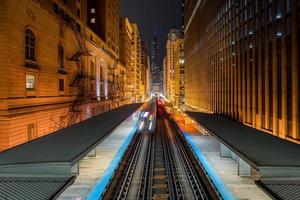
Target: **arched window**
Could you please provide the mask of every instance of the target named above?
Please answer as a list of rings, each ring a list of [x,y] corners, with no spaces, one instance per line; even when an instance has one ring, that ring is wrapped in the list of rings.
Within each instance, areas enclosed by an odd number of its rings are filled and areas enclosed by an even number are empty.
[[[59,68],[64,68],[64,49],[62,45],[59,45],[58,50],[58,60]]]
[[[36,61],[35,55],[35,51],[36,39],[34,34],[31,30],[27,29],[25,32],[25,56],[26,60]]]

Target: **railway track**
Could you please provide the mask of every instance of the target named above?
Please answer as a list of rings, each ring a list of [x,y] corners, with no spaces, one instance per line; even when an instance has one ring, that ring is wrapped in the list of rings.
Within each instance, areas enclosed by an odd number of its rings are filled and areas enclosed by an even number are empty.
[[[204,174],[198,164],[173,123],[169,119],[163,107],[159,107],[157,114],[156,129],[153,134],[146,131],[137,133],[131,145],[124,156],[123,160],[105,193],[102,199],[116,199],[120,200],[127,199],[142,199],[165,200],[170,199],[174,200],[195,199],[218,199],[218,197],[206,180]]]

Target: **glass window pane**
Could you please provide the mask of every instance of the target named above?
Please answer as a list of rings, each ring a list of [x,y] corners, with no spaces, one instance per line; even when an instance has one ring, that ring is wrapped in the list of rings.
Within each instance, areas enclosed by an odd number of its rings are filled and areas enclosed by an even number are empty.
[[[26,78],[26,89],[33,90],[31,89],[35,89],[35,76],[33,75],[28,75],[27,73]]]

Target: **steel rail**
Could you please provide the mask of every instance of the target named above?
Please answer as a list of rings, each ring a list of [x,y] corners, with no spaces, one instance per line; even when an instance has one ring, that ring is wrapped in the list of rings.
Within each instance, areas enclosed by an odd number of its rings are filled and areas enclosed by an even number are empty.
[[[207,200],[211,198],[210,188],[203,179],[202,172],[191,155],[191,151],[187,145],[178,128],[171,119],[165,116],[165,112],[162,108],[157,116],[156,129],[154,133],[145,132],[139,134],[132,144],[123,161],[123,165],[117,170],[121,170],[112,181],[110,191],[105,199],[116,199],[120,200],[129,199],[145,199],[149,200],[164,199],[180,200],[191,199],[196,199]]]
[[[141,148],[142,144],[142,141],[143,139],[140,135],[139,138],[137,142],[136,148],[135,148],[131,158],[129,161],[129,165],[127,165],[126,169],[127,167],[126,173],[124,177],[124,179],[122,179],[122,183],[118,194],[116,199],[120,200],[122,199],[126,199],[128,191],[128,186],[129,186],[132,179],[133,172],[137,162],[138,153]]]
[[[200,181],[194,168],[193,166],[192,168],[192,164],[184,147],[182,142],[179,137],[178,132],[175,128],[171,123],[168,124],[171,124],[171,129],[173,129],[173,131],[177,145],[180,150],[180,155],[185,166],[187,176],[192,187],[195,198],[197,199],[201,198],[202,199],[208,199],[203,186]]]

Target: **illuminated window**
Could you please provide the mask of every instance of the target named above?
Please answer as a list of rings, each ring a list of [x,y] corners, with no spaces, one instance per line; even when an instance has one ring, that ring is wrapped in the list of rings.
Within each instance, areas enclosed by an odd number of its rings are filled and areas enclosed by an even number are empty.
[[[93,25],[96,21],[95,18],[91,18],[91,21],[90,21]]]
[[[27,74],[26,77],[26,89],[29,90],[34,90],[35,88],[35,75]]]

